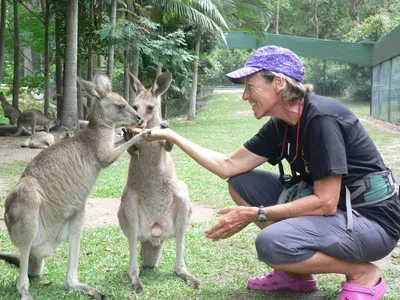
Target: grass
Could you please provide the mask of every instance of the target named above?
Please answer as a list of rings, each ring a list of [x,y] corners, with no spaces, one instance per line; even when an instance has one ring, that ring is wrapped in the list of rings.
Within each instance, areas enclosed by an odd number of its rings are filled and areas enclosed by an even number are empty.
[[[212,221],[191,224],[185,239],[185,256],[188,269],[202,281],[202,289],[198,291],[191,289],[172,272],[175,258],[175,240],[166,240],[160,264],[156,269],[141,269],[141,278],[145,288],[139,297],[132,292],[127,274],[127,268],[129,257],[129,248],[125,237],[117,226],[108,226],[85,230],[81,243],[79,267],[81,281],[97,287],[111,299],[290,299],[337,299],[343,277],[339,275],[325,274],[317,275],[318,289],[315,293],[308,295],[286,291],[273,293],[255,292],[246,289],[247,277],[271,270],[262,263],[258,262],[254,245],[254,241],[258,229],[252,224],[231,238],[214,243],[205,238],[203,231],[216,222]],[[240,100],[240,94],[213,94],[209,99],[214,101],[210,105],[200,110],[194,122],[188,122],[184,116],[170,120],[172,127],[180,134],[202,146],[224,153],[230,153],[256,133],[265,121],[254,118],[248,104]],[[228,194],[226,182],[200,167],[177,147],[172,152],[179,178],[183,179],[188,185],[191,199],[216,208],[234,204]],[[30,292],[37,299],[89,299],[81,293],[66,291],[63,286],[67,264],[68,243],[63,243],[47,261],[44,275],[31,280]],[[125,154],[113,164],[103,171],[92,193],[92,197],[120,197],[127,177],[129,157]],[[369,124],[365,124],[367,129],[390,166],[394,165],[396,171],[400,175],[400,166],[392,148],[398,145],[400,134],[380,130]],[[20,299],[15,287],[18,270],[0,261],[0,299]],[[6,189],[0,194],[0,200],[4,200],[6,195],[22,172],[27,163],[14,163],[0,166],[0,173]],[[400,272],[398,268],[382,270],[389,287],[384,300],[397,300],[400,293]],[[16,250],[11,244],[6,230],[0,230],[0,252],[15,252]],[[344,101],[357,115],[369,115],[369,108],[366,104]],[[392,263],[399,265],[399,257],[393,256]],[[277,171],[277,169],[266,164],[263,168]]]

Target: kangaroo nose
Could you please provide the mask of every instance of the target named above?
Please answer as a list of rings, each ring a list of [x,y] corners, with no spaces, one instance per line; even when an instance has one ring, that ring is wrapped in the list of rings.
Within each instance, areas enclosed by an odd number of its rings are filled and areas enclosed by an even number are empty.
[[[136,119],[138,123],[139,124],[143,123],[143,119],[138,115],[137,114]]]

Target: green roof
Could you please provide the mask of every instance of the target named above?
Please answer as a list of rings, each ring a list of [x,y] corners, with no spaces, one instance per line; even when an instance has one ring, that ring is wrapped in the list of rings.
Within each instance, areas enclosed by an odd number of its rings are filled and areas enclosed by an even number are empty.
[[[309,38],[283,35],[273,34],[266,33],[263,41],[259,40],[248,33],[244,32],[228,32],[226,39],[230,49],[255,49],[267,45],[275,45],[284,47],[290,49],[300,56],[307,57],[343,62],[360,65],[372,66],[374,42],[362,43],[357,43]]]

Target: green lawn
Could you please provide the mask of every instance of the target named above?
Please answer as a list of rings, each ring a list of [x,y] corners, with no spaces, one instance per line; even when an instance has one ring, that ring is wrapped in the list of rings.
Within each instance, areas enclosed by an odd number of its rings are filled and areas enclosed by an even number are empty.
[[[138,297],[132,292],[127,274],[129,251],[126,239],[117,225],[85,230],[82,240],[79,267],[81,281],[97,287],[111,299],[300,299],[337,299],[343,277],[339,275],[317,275],[318,287],[316,292],[309,295],[285,291],[273,293],[255,292],[246,289],[247,279],[250,275],[270,271],[263,263],[258,262],[254,245],[254,241],[258,229],[252,224],[231,238],[214,243],[205,238],[203,231],[216,222],[214,220],[191,225],[185,239],[185,256],[188,269],[202,281],[202,289],[198,291],[192,289],[174,274],[175,246],[174,240],[166,240],[160,265],[154,269],[142,269],[141,276],[144,286],[144,292]],[[186,116],[170,119],[172,128],[189,139],[205,147],[221,152],[228,153],[234,150],[257,132],[265,120],[255,120],[248,104],[241,100],[241,94],[214,94],[209,97],[214,102],[198,112],[195,122],[186,122]],[[177,147],[172,152],[179,178],[183,179],[188,185],[191,199],[215,208],[234,204],[228,194],[226,182],[200,167]],[[68,243],[64,243],[47,261],[44,275],[31,280],[30,292],[37,299],[89,299],[79,292],[68,292],[63,288],[68,256]],[[102,172],[93,192],[92,197],[120,197],[126,178],[128,167],[128,155],[124,154],[118,161]],[[365,124],[366,128],[373,138],[389,166],[394,166],[397,173],[400,174],[400,165],[393,148],[399,146],[400,134],[380,130],[370,124]],[[18,270],[0,261],[0,299],[20,299],[15,288]],[[0,166],[0,173],[6,188],[0,195],[0,201],[4,199],[26,164],[21,163]],[[396,300],[400,292],[400,273],[399,268],[381,270],[389,288],[384,300]],[[11,244],[6,230],[0,230],[0,252],[16,252]],[[359,115],[369,115],[369,105],[356,102],[343,102]],[[398,257],[393,257],[393,264],[399,265]],[[265,164],[264,169],[278,170]]]

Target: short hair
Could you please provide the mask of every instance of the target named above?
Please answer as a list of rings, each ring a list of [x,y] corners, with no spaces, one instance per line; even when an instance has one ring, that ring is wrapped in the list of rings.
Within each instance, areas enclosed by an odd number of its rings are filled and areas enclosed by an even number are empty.
[[[266,70],[262,70],[258,72],[255,75],[261,78],[268,82],[272,82],[275,76],[281,77],[285,79],[285,82],[283,90],[283,96],[284,100],[288,102],[291,106],[295,104],[302,99],[305,95],[313,90],[313,86],[310,84],[304,84],[284,74],[272,71]]]

